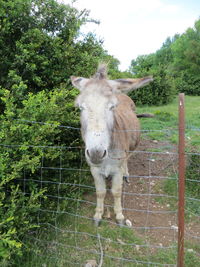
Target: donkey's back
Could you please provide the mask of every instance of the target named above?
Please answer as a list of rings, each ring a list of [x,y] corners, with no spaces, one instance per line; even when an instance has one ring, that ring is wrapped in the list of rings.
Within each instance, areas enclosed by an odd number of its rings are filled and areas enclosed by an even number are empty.
[[[139,143],[140,137],[140,124],[138,119],[135,113],[135,105],[131,98],[124,94],[119,94],[118,96],[117,94],[118,104],[114,112],[114,125],[113,130],[112,147],[115,149],[119,149],[127,152],[131,150],[131,151],[135,149]]]

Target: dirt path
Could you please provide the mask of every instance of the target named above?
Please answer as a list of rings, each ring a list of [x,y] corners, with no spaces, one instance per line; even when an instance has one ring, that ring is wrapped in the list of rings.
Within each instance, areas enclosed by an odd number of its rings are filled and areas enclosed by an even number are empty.
[[[167,183],[165,177],[171,177],[172,173],[177,176],[177,160],[176,147],[171,145],[167,142],[162,142],[147,140],[143,140],[137,150],[142,152],[136,152],[129,162],[129,174],[134,177],[130,179],[130,185],[124,184],[124,191],[129,193],[128,194],[124,194],[123,201],[125,209],[131,209],[125,211],[125,215],[133,224],[133,226],[139,234],[143,236],[146,240],[158,246],[165,246],[169,245],[176,240],[177,230],[176,208],[172,207],[171,208],[170,199],[175,199],[174,202],[177,202],[176,195],[171,194],[170,196],[163,192],[163,183]]]
[[[177,147],[167,142],[162,142],[154,140],[142,140],[137,150],[130,159],[128,164],[130,179],[130,183],[128,184],[124,181],[123,196],[122,200],[125,218],[131,221],[134,232],[149,244],[157,246],[163,247],[174,245],[177,241],[178,226],[177,217],[177,203],[178,199],[177,195],[178,189],[178,184],[176,192],[171,191],[168,195],[163,189],[164,184],[169,184],[165,181],[172,181],[176,184],[178,175],[177,171],[178,161]],[[200,237],[200,223],[198,219],[185,225],[188,240],[193,243],[199,243],[199,238],[193,238],[196,236]],[[113,206],[113,199],[109,189],[105,200],[105,204]],[[89,201],[96,202],[96,196],[93,194],[86,197]],[[109,213],[111,213],[110,220],[115,221],[115,217],[113,213],[113,209],[109,208]],[[112,185],[108,182],[108,188]],[[106,219],[108,219],[106,213],[105,215]]]

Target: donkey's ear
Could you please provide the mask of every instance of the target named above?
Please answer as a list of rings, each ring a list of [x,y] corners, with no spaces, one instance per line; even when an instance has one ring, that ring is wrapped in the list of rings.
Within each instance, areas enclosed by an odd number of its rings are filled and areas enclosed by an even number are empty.
[[[109,81],[112,86],[121,91],[125,93],[129,93],[128,92],[144,86],[148,84],[152,81],[153,81],[153,77],[152,76],[148,76],[148,77],[132,79],[120,79]]]
[[[84,77],[79,77],[71,76],[70,78],[73,85],[75,87],[81,91],[83,90],[85,86],[89,79],[83,78]]]

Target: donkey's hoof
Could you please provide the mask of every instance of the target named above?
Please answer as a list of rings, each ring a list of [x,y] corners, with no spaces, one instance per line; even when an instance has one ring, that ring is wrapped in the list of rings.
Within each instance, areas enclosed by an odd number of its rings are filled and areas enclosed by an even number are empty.
[[[128,184],[130,184],[129,176],[123,176],[123,180]]]
[[[125,220],[124,219],[120,219],[120,221],[118,218],[117,223],[120,227],[123,227],[125,224]]]
[[[94,219],[94,225],[97,227],[99,227],[101,222],[101,220],[99,219]]]

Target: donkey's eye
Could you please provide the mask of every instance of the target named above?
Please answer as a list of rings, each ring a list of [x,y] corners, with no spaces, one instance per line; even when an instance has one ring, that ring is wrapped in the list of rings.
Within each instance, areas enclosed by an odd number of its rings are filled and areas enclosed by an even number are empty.
[[[115,107],[116,106],[112,103],[109,103],[108,108],[109,110],[113,110]]]
[[[86,108],[86,106],[84,102],[83,104],[79,105],[81,104],[78,105],[79,110],[82,111]]]

